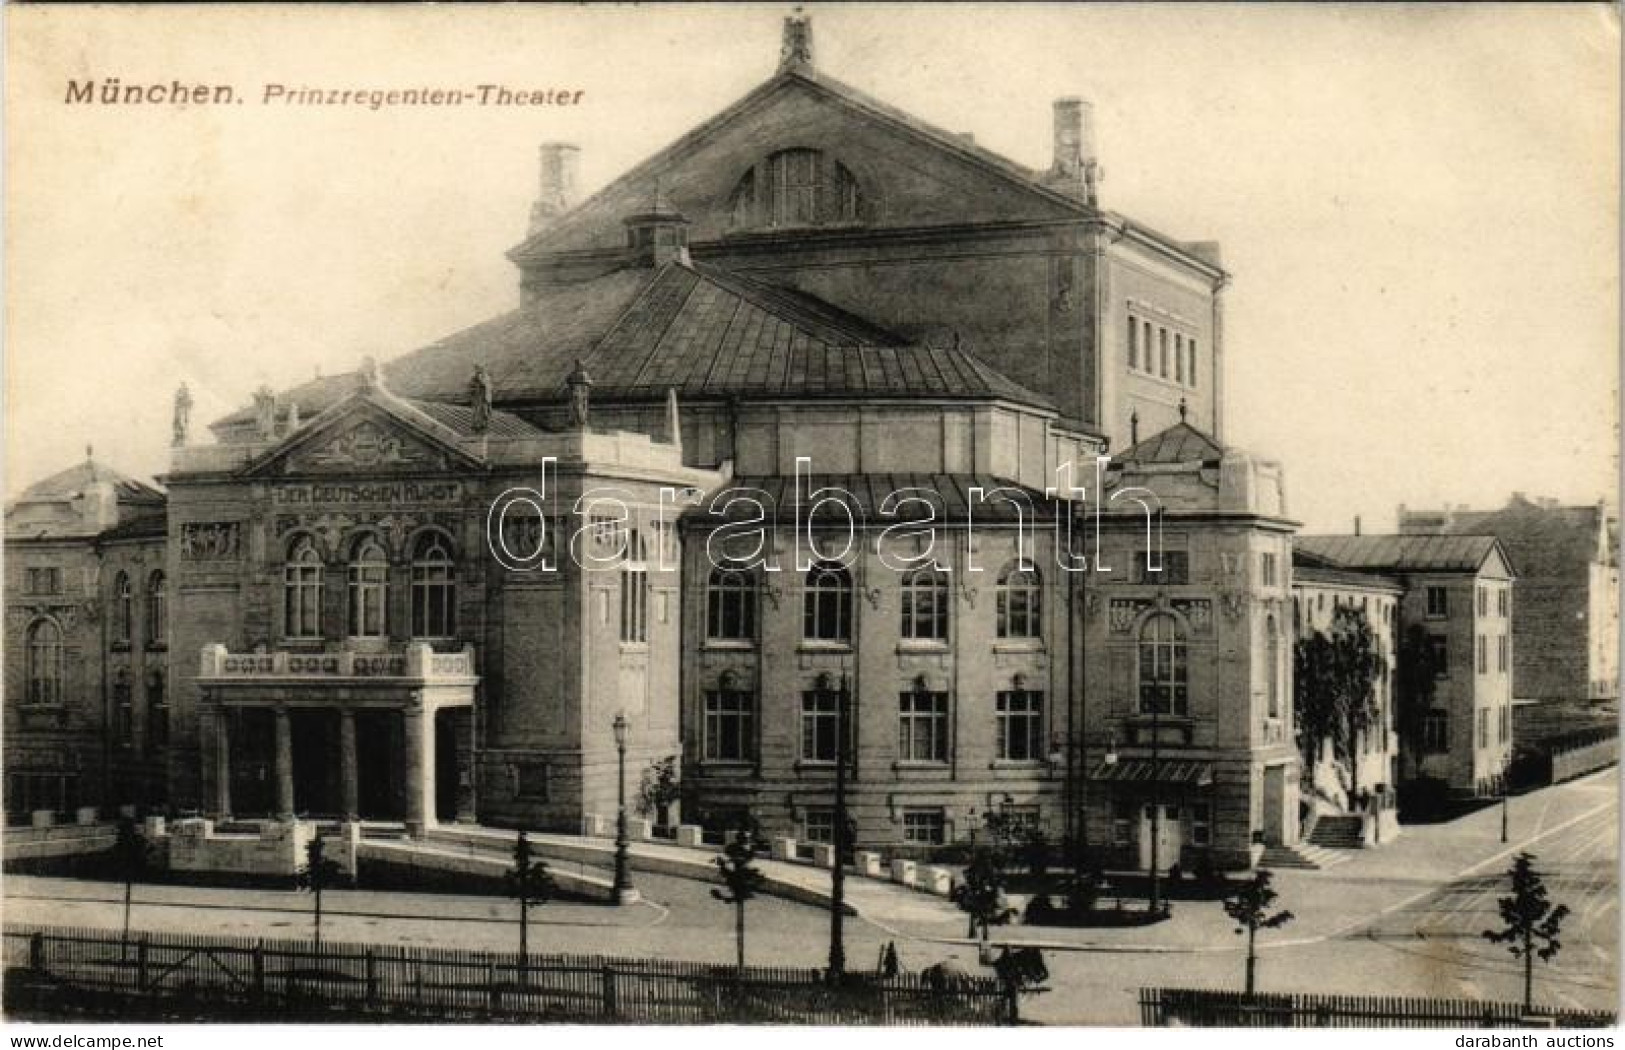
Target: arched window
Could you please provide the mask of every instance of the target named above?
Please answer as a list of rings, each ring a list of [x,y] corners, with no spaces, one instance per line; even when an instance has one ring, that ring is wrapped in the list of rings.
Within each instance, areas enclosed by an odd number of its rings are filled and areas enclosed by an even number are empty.
[[[321,597],[323,582],[323,562],[313,539],[304,535],[291,548],[284,572],[284,634],[296,638],[312,638],[321,636]]]
[[[411,570],[412,584],[412,636],[420,638],[441,638],[455,634],[455,563],[451,555],[449,543],[441,533],[429,532],[419,537],[414,547]]]
[[[633,529],[629,535],[620,574],[621,608],[621,642],[643,643],[647,641],[648,593],[647,548],[639,532]]]
[[[112,687],[112,728],[114,741],[121,745],[127,745],[133,742],[134,736],[133,701],[132,688],[128,669],[121,668],[115,672]]]
[[[946,640],[948,636],[949,598],[947,575],[933,567],[927,566],[915,570],[903,578],[901,597],[901,636],[907,639]]]
[[[1186,636],[1180,622],[1171,615],[1160,613],[1148,618],[1142,626],[1139,639],[1139,710],[1145,714],[1166,714],[1182,716],[1188,713],[1188,670]]]
[[[773,227],[803,227],[858,222],[862,211],[862,194],[857,180],[843,164],[819,150],[791,149],[776,152],[742,175],[729,198],[730,221],[734,229]]]
[[[167,640],[167,610],[166,577],[162,571],[155,571],[149,578],[147,597],[147,622],[146,627],[148,647],[163,647]]]
[[[1268,717],[1272,719],[1279,719],[1281,715],[1281,681],[1283,672],[1281,662],[1281,642],[1279,629],[1275,616],[1269,615],[1266,621],[1266,658]]]
[[[852,603],[852,580],[848,571],[842,566],[832,563],[820,563],[812,568],[806,577],[804,595],[804,637],[809,640],[849,641],[851,637]]]
[[[716,640],[753,640],[756,632],[756,583],[754,574],[748,571],[714,568],[709,575],[707,594],[707,637]]]
[[[27,636],[26,657],[27,696],[30,703],[43,704],[60,703],[63,695],[63,642],[61,629],[54,621],[43,619],[31,625]]]
[[[1041,580],[1035,568],[1012,561],[1002,570],[998,579],[997,602],[997,636],[1001,638],[1041,638],[1042,600]]]
[[[385,636],[388,583],[388,554],[374,536],[366,535],[356,545],[348,568],[349,612],[349,636],[359,638],[376,638]]]
[[[120,572],[115,578],[113,587],[112,636],[114,643],[126,645],[130,643],[132,636],[133,606],[133,588],[130,578],[126,573]]]
[[[149,749],[164,747],[169,743],[169,712],[164,672],[156,669],[147,673],[147,711],[146,744]]]

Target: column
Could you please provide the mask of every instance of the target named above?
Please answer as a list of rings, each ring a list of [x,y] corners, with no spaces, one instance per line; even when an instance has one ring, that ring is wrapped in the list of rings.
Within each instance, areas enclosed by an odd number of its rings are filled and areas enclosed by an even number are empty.
[[[339,711],[342,808],[345,821],[359,820],[358,772],[356,746],[354,711],[347,707]]]
[[[429,735],[427,721],[433,716],[418,699],[402,710],[405,746],[404,778],[405,782],[405,821],[408,834],[419,837],[433,814],[433,793],[432,756],[428,755]]]
[[[230,726],[229,709],[220,706],[216,709],[215,718],[214,816],[217,821],[228,820],[232,811],[230,754]]]
[[[281,820],[292,820],[295,814],[291,729],[289,712],[285,706],[278,706],[275,710],[275,768],[276,790],[276,817]]]

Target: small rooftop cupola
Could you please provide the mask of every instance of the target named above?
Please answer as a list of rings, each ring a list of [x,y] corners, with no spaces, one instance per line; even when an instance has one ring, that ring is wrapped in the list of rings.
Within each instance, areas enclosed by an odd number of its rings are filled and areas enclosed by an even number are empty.
[[[688,220],[665,196],[661,184],[656,180],[653,198],[648,208],[623,220],[627,230],[627,245],[633,255],[635,264],[658,267],[670,262],[688,263]]]
[[[1098,184],[1103,174],[1096,155],[1092,106],[1088,101],[1075,97],[1063,97],[1053,103],[1053,159],[1048,181],[1057,187],[1080,196],[1090,205],[1098,204]]]
[[[779,69],[800,68],[813,66],[813,40],[811,19],[802,13],[802,9],[798,7],[793,15],[786,17],[783,24],[783,33]]]
[[[531,209],[528,234],[535,235],[550,226],[555,218],[577,204],[577,188],[579,164],[579,147],[572,143],[558,142],[544,142],[539,149],[540,156],[538,196]]]

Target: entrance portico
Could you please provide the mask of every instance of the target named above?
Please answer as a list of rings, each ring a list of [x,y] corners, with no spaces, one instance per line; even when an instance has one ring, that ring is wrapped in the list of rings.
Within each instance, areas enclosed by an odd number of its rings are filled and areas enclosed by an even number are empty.
[[[218,644],[204,647],[200,683],[205,740],[203,778],[211,815],[220,820],[236,815],[291,820],[297,815],[403,821],[413,835],[435,822],[473,814],[473,799],[461,786],[470,783],[472,716],[475,684],[472,649],[439,654],[426,644],[415,643],[402,652],[276,653],[231,654]],[[436,788],[444,780],[451,790]]]

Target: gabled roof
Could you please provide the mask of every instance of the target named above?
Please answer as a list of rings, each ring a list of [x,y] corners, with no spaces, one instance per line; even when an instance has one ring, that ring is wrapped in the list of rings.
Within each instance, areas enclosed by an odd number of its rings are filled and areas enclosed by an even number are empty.
[[[1216,440],[1186,422],[1181,421],[1112,457],[1115,463],[1154,464],[1170,464],[1195,462],[1216,463],[1223,455],[1225,450]]]
[[[1294,583],[1364,587],[1381,587],[1402,590],[1402,586],[1398,578],[1376,571],[1341,568],[1327,558],[1298,546],[1294,546],[1292,558]]]
[[[119,504],[135,506],[163,507],[167,501],[164,494],[152,486],[127,476],[87,457],[84,461],[30,485],[13,503],[38,502],[60,502],[74,499],[91,487],[98,484],[112,484]]]
[[[166,536],[168,522],[167,513],[162,511],[155,513],[145,513],[121,522],[99,534],[97,540],[108,541],[146,539],[160,539]]]
[[[1294,542],[1306,552],[1324,559],[1331,567],[1398,572],[1478,572],[1487,560],[1498,553],[1505,559],[1505,554],[1494,536],[1400,535],[1299,535]]]
[[[1608,517],[1604,508],[1596,504],[1567,506],[1545,501],[1537,503],[1516,495],[1505,507],[1489,511],[1451,510],[1440,529],[1445,534],[1493,535],[1502,541],[1524,579],[1570,575],[1606,556],[1613,539],[1608,535]]]

